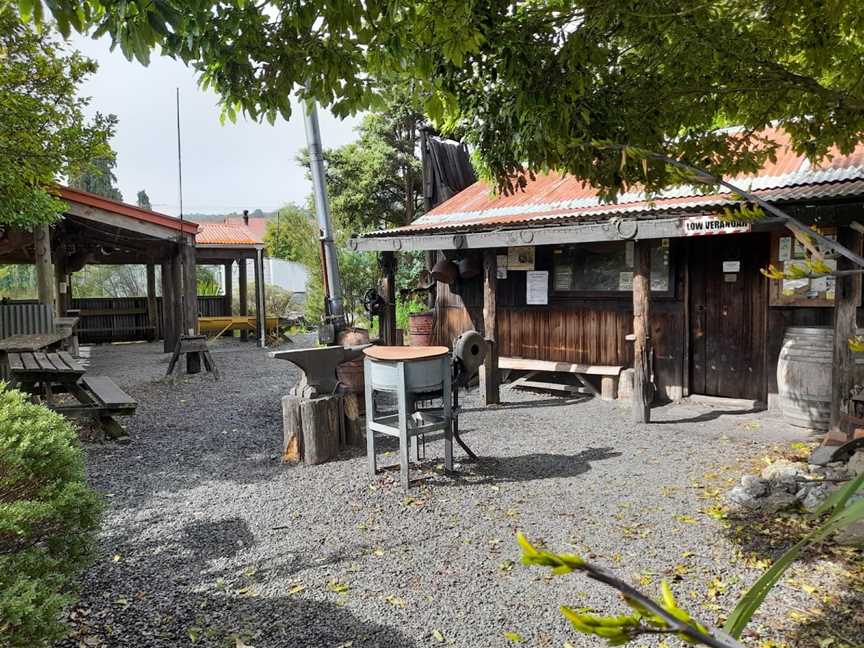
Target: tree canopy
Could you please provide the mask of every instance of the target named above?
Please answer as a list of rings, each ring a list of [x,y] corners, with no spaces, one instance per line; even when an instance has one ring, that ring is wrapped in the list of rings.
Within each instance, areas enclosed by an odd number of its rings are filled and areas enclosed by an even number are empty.
[[[143,189],[138,191],[136,201],[138,206],[144,209],[152,210],[151,202],[146,190]]]
[[[109,156],[101,156],[92,160],[88,166],[82,173],[69,177],[69,183],[71,187],[99,195],[113,200],[122,201],[123,197],[121,192],[116,186],[117,178],[113,170],[116,164],[113,153]]]
[[[93,158],[110,154],[107,142],[113,130],[114,118],[98,115],[88,124],[83,112],[88,100],[77,97],[77,90],[82,81],[96,69],[96,64],[77,53],[66,53],[49,32],[41,32],[22,24],[14,12],[0,4],[0,225],[28,226],[33,223],[52,221],[62,210],[64,205],[46,190],[62,177],[83,172]]]
[[[644,149],[703,166],[715,174],[752,171],[771,156],[774,144],[760,134],[772,122],[789,131],[795,149],[817,160],[835,145],[848,152],[864,133],[864,4],[851,0],[815,4],[790,1],[710,0],[692,5],[674,0],[500,1],[429,0],[387,1],[311,0],[302,2],[222,0],[196,2],[133,0],[57,0],[47,3],[61,31],[94,29],[94,35],[109,34],[127,56],[145,62],[155,47],[196,67],[203,85],[217,90],[229,119],[243,110],[254,118],[290,117],[292,93],[315,99],[340,116],[379,105],[382,82],[402,84],[423,101],[424,111],[447,132],[459,132],[473,146],[482,170],[507,189],[519,175],[554,167],[586,179],[610,197],[637,182],[651,192],[681,179],[679,173],[661,160],[628,157],[608,143]],[[16,0],[25,17],[40,20],[44,9],[40,0]]]

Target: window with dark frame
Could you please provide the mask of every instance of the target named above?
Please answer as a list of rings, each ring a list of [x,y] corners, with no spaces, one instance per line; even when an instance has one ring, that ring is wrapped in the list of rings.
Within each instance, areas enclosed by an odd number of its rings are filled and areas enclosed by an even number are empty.
[[[553,250],[553,274],[552,281],[553,291],[557,293],[614,293],[632,290],[632,281],[634,266],[634,242],[621,242],[598,243],[560,246]],[[671,288],[671,279],[669,249],[669,239],[660,239],[651,244],[651,290],[658,293],[669,292]]]

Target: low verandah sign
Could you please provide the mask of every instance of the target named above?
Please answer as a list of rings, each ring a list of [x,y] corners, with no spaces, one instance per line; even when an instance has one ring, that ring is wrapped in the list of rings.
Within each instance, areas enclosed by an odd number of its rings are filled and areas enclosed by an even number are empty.
[[[751,232],[751,223],[743,220],[730,220],[721,216],[705,215],[688,217],[681,219],[681,228],[684,236],[693,236],[706,235],[747,233]]]

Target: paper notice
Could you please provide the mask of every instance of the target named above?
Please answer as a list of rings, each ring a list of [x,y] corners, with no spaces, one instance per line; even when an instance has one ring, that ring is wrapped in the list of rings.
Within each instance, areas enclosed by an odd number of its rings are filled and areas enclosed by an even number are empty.
[[[529,305],[548,305],[548,271],[528,271],[526,274],[526,303]]]

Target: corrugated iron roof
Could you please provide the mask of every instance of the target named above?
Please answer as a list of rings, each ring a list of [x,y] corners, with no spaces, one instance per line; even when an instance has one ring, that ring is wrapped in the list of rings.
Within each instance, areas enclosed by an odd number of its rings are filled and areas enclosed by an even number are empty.
[[[253,246],[263,245],[263,241],[258,237],[247,227],[243,225],[228,225],[220,223],[205,223],[200,225],[196,238],[196,245]]]
[[[462,229],[486,229],[523,223],[564,222],[578,220],[599,220],[622,214],[635,216],[657,212],[711,208],[720,208],[737,203],[730,192],[707,194],[699,193],[698,188],[684,185],[673,187],[648,201],[644,193],[632,192],[620,195],[616,203],[601,203],[594,189],[575,177],[551,173],[538,176],[521,191],[508,195],[495,195],[485,182],[477,182],[407,226],[370,233],[365,236],[380,236]],[[849,155],[842,155],[836,150],[818,165],[811,165],[806,158],[795,153],[788,145],[788,137],[782,130],[765,133],[781,144],[774,162],[769,161],[758,173],[730,178],[732,182],[768,201],[786,201],[820,199],[864,194],[864,145],[860,145]]]
[[[175,230],[193,234],[198,230],[198,223],[186,220],[182,221],[172,216],[145,209],[126,203],[106,198],[96,194],[64,186],[56,186],[51,190],[57,197],[65,201],[103,210],[111,213]]]

